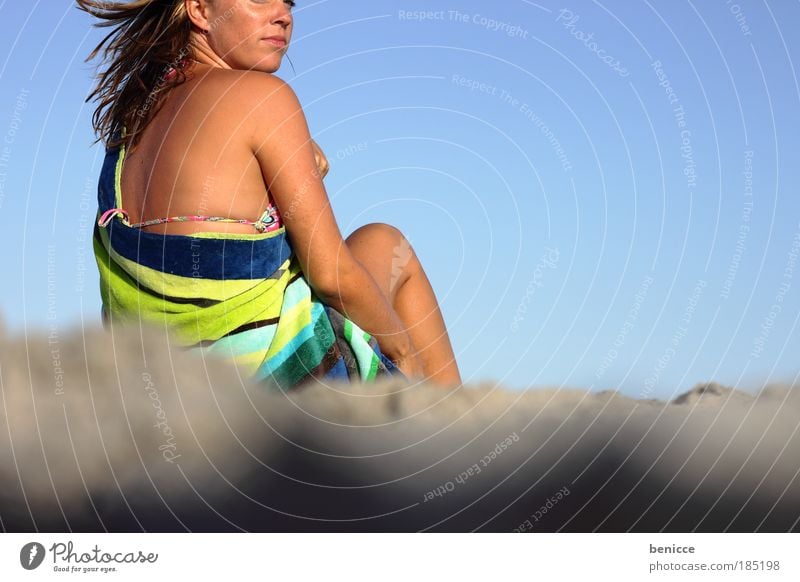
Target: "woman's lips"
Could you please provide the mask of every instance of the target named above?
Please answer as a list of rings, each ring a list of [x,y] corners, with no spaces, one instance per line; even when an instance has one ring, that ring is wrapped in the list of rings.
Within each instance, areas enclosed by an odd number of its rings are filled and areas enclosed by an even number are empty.
[[[277,46],[281,47],[286,46],[286,42],[285,39],[278,37],[270,37],[263,39],[266,41]]]

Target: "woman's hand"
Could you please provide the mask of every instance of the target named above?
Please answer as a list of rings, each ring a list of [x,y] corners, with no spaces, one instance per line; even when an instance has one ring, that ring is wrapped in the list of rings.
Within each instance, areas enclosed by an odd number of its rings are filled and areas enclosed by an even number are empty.
[[[314,152],[315,158],[317,165],[318,170],[320,174],[320,178],[323,179],[329,171],[329,164],[327,159],[321,149],[316,142],[312,139],[311,141]]]
[[[395,339],[402,340],[396,345],[382,347],[383,352],[406,377],[411,380],[421,380],[425,379],[424,370],[420,359],[410,337],[407,333],[402,337],[399,336]]]
[[[424,371],[417,355],[413,354],[393,361],[398,369],[410,380],[425,380]]]

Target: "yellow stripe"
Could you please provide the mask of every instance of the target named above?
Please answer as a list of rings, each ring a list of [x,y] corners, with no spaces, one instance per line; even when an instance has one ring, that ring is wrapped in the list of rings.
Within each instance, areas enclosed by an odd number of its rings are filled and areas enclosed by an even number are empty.
[[[237,233],[214,231],[200,231],[186,235],[194,238],[213,239],[255,240],[267,239],[279,235],[285,231],[285,226],[280,228],[266,233]]]
[[[243,367],[248,375],[254,375],[260,367],[264,361],[264,350],[247,354],[235,355],[233,358],[237,365]]]
[[[106,229],[99,229],[103,244],[113,260],[135,280],[139,281],[142,285],[160,294],[184,299],[203,298],[221,301],[248,291],[261,282],[265,279],[218,280],[187,277],[165,273],[156,269],[150,268],[128,259],[116,252],[110,244]],[[281,265],[280,269],[288,269],[291,258]],[[288,272],[284,272],[282,276],[286,276]]]
[[[298,331],[304,328],[311,323],[312,319],[311,300],[310,296],[302,299],[292,308],[280,316],[284,325],[277,327],[277,332],[270,346],[267,356],[268,359],[275,355],[296,337]],[[286,324],[291,321],[291,325]]]
[[[115,169],[115,202],[117,208],[122,208],[121,191],[121,182],[122,162],[124,157],[125,151],[125,146],[121,144],[118,160]],[[126,224],[129,224],[126,219]]]

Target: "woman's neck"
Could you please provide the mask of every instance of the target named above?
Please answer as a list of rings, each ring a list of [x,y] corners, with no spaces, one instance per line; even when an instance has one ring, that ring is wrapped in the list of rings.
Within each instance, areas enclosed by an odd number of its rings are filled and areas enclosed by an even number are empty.
[[[191,34],[191,45],[193,49],[193,58],[195,62],[219,68],[232,69],[229,65],[211,49],[208,43],[208,39],[205,35],[193,31]]]

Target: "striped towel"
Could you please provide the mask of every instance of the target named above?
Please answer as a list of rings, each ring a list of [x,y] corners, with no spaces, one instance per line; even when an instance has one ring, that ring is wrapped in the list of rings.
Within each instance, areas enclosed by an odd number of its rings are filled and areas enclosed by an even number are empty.
[[[169,327],[180,346],[233,359],[258,381],[283,391],[313,379],[369,382],[382,375],[404,375],[380,350],[377,340],[338,311],[320,301],[308,285],[283,228],[270,232],[249,234],[201,232],[190,235],[157,234],[131,227],[125,216],[119,214],[102,227],[95,223],[93,246],[99,271],[104,322],[142,321]],[[111,208],[122,208],[120,179],[125,147],[107,149],[99,180],[98,197],[98,217]]]

